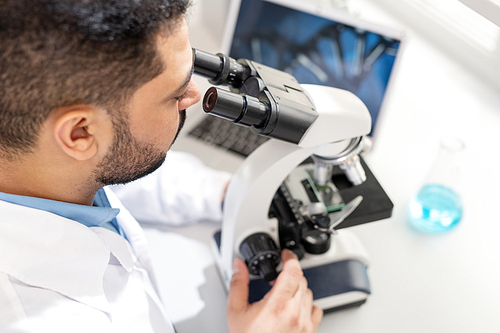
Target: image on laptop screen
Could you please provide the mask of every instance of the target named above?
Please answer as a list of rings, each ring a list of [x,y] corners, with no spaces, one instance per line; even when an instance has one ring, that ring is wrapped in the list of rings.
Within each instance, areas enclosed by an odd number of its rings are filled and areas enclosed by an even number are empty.
[[[246,58],[287,72],[295,76],[299,83],[325,85],[348,90],[355,94],[365,103],[372,117],[372,134],[376,124],[401,42],[399,38],[379,33],[330,18],[314,15],[308,12],[262,0],[241,0],[238,16],[233,31],[229,54],[233,59]]]

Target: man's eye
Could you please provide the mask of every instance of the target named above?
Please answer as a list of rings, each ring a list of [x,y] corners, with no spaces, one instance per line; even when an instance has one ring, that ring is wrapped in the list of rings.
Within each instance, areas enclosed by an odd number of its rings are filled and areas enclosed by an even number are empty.
[[[174,98],[178,101],[180,101],[185,97],[186,93],[185,93],[180,96]]]

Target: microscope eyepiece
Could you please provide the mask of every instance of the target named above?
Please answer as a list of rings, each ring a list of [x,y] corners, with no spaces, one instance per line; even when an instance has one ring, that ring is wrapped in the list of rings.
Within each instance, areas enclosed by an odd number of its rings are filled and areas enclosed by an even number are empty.
[[[210,88],[206,93],[203,100],[203,107],[204,111],[208,113],[212,111],[216,104],[217,100],[217,90],[212,88]]]
[[[194,72],[208,79],[213,85],[229,85],[235,88],[239,88],[246,79],[250,76],[251,72],[250,68],[238,62],[234,59],[220,53],[215,55],[202,51],[196,49],[192,49],[193,53],[193,58]]]
[[[318,115],[311,100],[294,77],[289,74],[246,59],[236,60],[220,53],[215,55],[192,48],[194,73],[208,79],[211,84],[229,86],[229,91],[211,87],[206,93],[202,105],[205,112],[230,120],[239,125],[249,126],[254,133],[298,144]]]
[[[223,63],[221,60],[220,56],[201,51],[196,49],[192,49],[193,55],[193,64],[195,73],[204,77],[210,80],[216,79],[219,74],[222,70]]]
[[[235,123],[247,126],[253,126],[258,128],[264,124],[268,117],[269,107],[266,103],[260,101],[256,98],[246,95],[239,94],[220,89],[221,88],[211,87],[207,91],[204,97],[202,105],[205,112],[230,120]]]

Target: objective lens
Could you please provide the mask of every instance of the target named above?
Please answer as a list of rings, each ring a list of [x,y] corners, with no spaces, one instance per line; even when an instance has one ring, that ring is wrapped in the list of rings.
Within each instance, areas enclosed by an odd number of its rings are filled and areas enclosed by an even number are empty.
[[[353,185],[358,186],[366,181],[366,174],[360,162],[360,157],[357,155],[350,160],[346,162],[339,165],[340,169],[343,170],[348,179]]]

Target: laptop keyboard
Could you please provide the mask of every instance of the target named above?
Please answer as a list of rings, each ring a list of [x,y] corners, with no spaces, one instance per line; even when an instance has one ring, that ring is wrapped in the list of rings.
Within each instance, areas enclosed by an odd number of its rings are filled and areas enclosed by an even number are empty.
[[[219,117],[211,116],[207,116],[187,134],[207,143],[230,151],[244,157],[248,156],[252,152],[260,145],[268,140],[269,138],[252,133],[250,128],[244,126],[236,125],[230,121]]]

